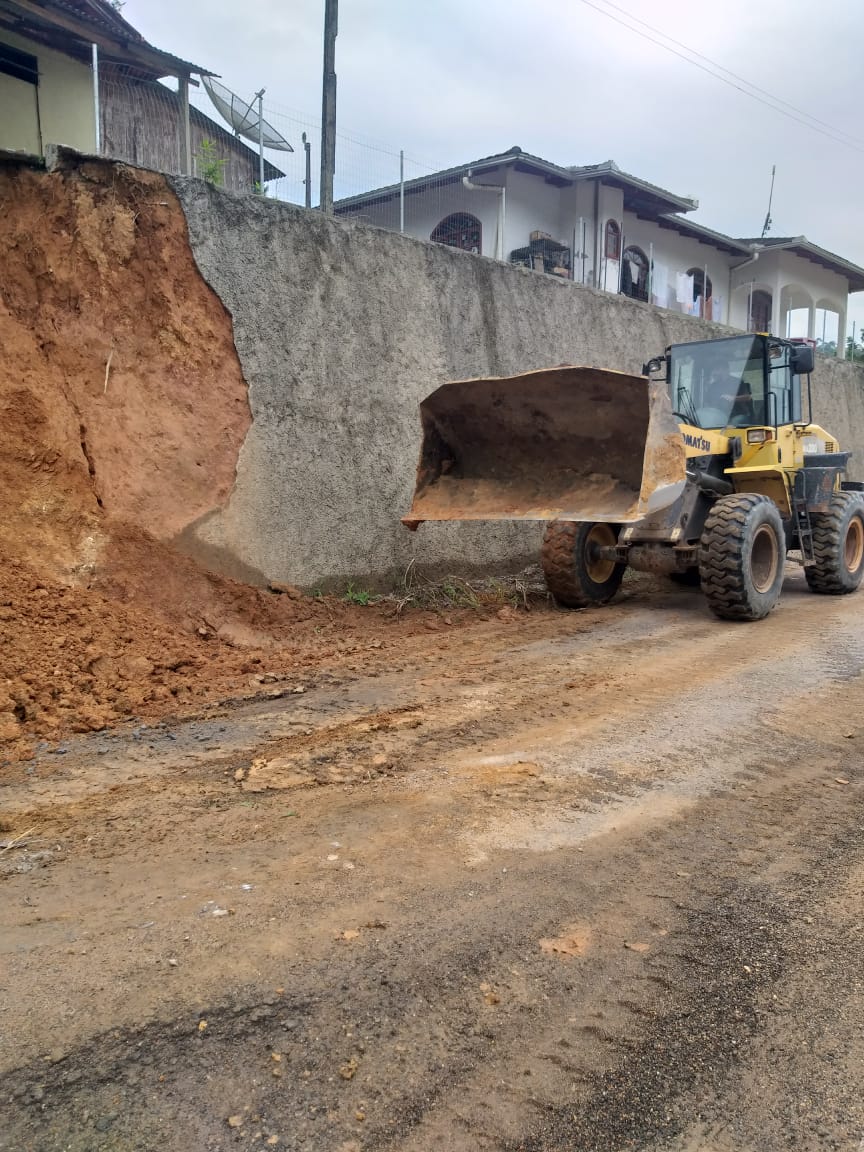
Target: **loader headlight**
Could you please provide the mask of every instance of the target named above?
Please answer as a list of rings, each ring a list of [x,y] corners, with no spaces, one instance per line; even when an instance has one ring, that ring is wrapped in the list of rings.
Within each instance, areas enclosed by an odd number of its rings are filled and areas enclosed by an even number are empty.
[[[772,430],[761,428],[748,429],[746,437],[749,444],[755,444],[764,443],[773,439],[773,434]]]

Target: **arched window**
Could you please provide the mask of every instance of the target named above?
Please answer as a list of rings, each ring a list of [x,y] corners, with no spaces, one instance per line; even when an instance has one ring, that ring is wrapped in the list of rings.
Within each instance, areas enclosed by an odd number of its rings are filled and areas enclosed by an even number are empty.
[[[620,257],[620,249],[621,237],[619,225],[615,221],[611,219],[607,221],[605,231],[605,256],[607,259],[618,260]]]
[[[770,332],[772,319],[773,301],[771,293],[764,290],[757,289],[752,292],[748,330],[752,332]]]
[[[705,316],[709,315],[707,308],[707,301],[712,298],[712,283],[710,277],[707,278],[707,292],[705,291],[706,285],[706,280],[704,268],[688,268],[687,275],[693,277],[693,303],[700,302],[699,314]]]
[[[430,236],[432,241],[475,253],[480,255],[482,251],[482,226],[480,221],[473,215],[466,213],[454,213],[443,219],[436,227]]]
[[[649,262],[645,254],[640,248],[635,246],[628,246],[624,251],[621,272],[621,293],[635,299],[648,301]]]

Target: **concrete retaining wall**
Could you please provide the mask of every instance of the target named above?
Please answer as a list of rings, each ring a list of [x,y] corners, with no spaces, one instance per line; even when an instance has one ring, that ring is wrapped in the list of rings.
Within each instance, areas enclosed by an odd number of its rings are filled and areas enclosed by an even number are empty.
[[[462,570],[509,565],[536,555],[541,529],[536,525],[425,525],[413,536],[398,523],[410,502],[419,443],[418,402],[445,380],[514,372],[566,362],[638,371],[646,358],[673,342],[729,333],[728,329],[460,252],[263,199],[235,197],[197,181],[171,180],[187,215],[192,249],[201,271],[233,315],[235,341],[248,386],[253,422],[238,462],[236,486],[227,508],[186,531],[185,546],[226,570],[309,586],[356,576],[387,579],[415,558],[422,567]],[[845,445],[857,440],[863,447],[855,478],[864,478],[864,371],[828,361],[818,364],[816,413]]]

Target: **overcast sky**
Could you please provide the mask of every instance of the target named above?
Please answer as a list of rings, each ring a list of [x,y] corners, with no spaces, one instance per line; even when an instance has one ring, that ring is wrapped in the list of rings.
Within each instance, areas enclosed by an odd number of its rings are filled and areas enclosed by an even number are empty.
[[[383,143],[383,153],[341,145],[356,182],[373,188],[399,177],[387,149],[443,166],[458,164],[517,146],[562,165],[615,160],[623,170],[700,201],[696,221],[735,236],[759,235],[765,215],[772,163],[778,166],[770,235],[801,235],[864,266],[864,102],[861,98],[864,49],[864,2],[857,0],[721,0],[713,5],[684,0],[613,0],[624,9],[783,100],[858,140],[857,146],[835,142],[726,85],[576,0],[340,0],[337,54],[339,128],[344,133]],[[319,154],[313,130],[320,121],[323,0],[126,0],[123,15],[154,44],[220,74],[224,83],[245,97],[266,86],[265,111],[299,150],[291,171],[300,171],[299,124],[310,130],[315,168]],[[864,293],[855,298],[850,318],[864,324]]]

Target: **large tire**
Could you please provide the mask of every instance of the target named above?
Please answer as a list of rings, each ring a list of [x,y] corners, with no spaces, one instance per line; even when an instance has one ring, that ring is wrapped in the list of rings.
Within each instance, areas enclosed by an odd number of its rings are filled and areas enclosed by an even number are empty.
[[[583,608],[608,602],[615,594],[620,586],[626,565],[602,559],[592,554],[597,545],[614,546],[618,536],[618,527],[612,524],[568,521],[553,521],[547,526],[542,547],[541,560],[547,586],[557,602],[566,608]]]
[[[822,594],[839,595],[851,593],[858,588],[864,575],[864,499],[861,494],[853,492],[838,492],[833,495],[826,513],[811,514],[813,537],[814,564],[805,567],[805,575],[811,591]]]
[[[706,520],[700,546],[699,569],[702,587],[712,611],[720,618],[741,621],[755,621],[768,615],[778,603],[783,581],[786,547],[783,523],[776,505],[767,496],[751,493],[726,495],[716,501]]]

